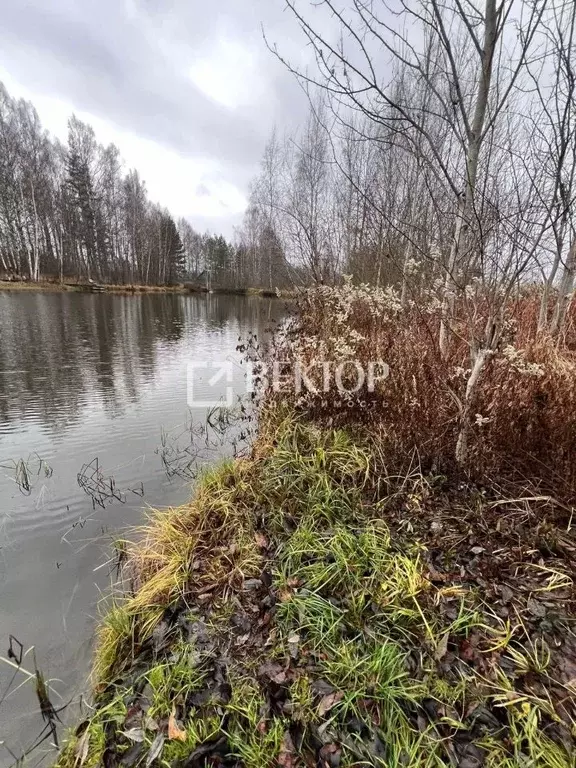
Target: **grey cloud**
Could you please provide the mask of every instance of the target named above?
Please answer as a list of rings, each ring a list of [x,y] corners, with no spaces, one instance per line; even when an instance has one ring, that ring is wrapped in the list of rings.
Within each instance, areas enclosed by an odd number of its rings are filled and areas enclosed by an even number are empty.
[[[293,79],[265,48],[261,35],[261,22],[267,26],[273,38],[283,34],[289,48],[292,44],[291,32],[286,34],[286,15],[282,13],[283,0],[221,0],[217,3],[206,3],[201,0],[46,0],[0,0],[0,62],[13,77],[32,91],[58,97],[72,103],[77,110],[86,111],[187,156],[218,159],[225,168],[228,180],[245,188],[257,165],[267,136],[274,122],[281,128],[298,123],[305,110],[305,100]],[[203,94],[188,77],[185,62],[195,52],[207,53],[221,33],[256,50],[266,85],[266,94],[258,108],[227,109]]]

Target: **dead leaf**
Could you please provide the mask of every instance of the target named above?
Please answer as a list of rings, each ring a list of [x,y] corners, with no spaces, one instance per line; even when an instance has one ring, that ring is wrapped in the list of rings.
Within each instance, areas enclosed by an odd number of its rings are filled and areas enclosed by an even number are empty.
[[[77,742],[75,748],[75,768],[81,768],[88,756],[90,740],[90,731],[88,726],[81,737]]]
[[[153,741],[147,756],[145,764],[146,768],[150,768],[152,764],[160,755],[162,751],[164,744],[165,739],[163,734],[159,733]]]
[[[441,532],[443,528],[443,526],[442,522],[438,521],[432,521],[430,525],[430,530],[434,533]]]
[[[263,534],[259,532],[258,531],[255,535],[255,540],[258,547],[262,549],[266,549],[268,546],[268,541],[267,537]]]
[[[130,740],[139,743],[143,742],[145,738],[144,732],[142,728],[132,728],[122,732],[124,736],[125,736]]]
[[[267,723],[267,722],[264,718],[259,721],[259,722],[256,727],[256,729],[259,733],[264,734],[266,733],[268,728]]]
[[[462,719],[467,719],[480,707],[480,703],[478,702],[471,702],[473,703],[469,704],[465,711],[464,718]]]
[[[127,710],[124,722],[124,727],[127,731],[132,728],[140,727],[142,720],[143,712],[140,704],[138,703],[127,708]]]
[[[288,639],[288,645],[290,657],[296,660],[299,654],[300,636],[297,634],[292,634]]]
[[[465,638],[460,645],[460,656],[463,660],[471,662],[476,658],[477,653],[476,652],[475,645],[476,644]]]
[[[121,763],[122,768],[136,768],[141,762],[145,749],[143,743],[134,743],[122,752]],[[117,765],[116,755],[113,755],[111,751],[104,753],[101,761],[98,765],[104,768],[113,768]]]
[[[511,602],[514,595],[513,590],[506,585],[501,585],[500,589],[500,593],[502,598],[502,600],[505,604]]]
[[[257,590],[261,588],[263,584],[261,580],[256,578],[248,579],[244,580],[243,589],[247,591]]]
[[[279,592],[279,597],[280,601],[284,603],[290,601],[292,598],[292,591],[289,589],[284,589]]]
[[[335,688],[331,685],[322,679],[319,679],[312,682],[311,687],[314,693],[319,696],[325,696],[334,692]]]
[[[265,677],[278,684],[282,684],[286,682],[286,673],[280,664],[272,662],[267,662],[259,667],[259,674],[264,677]]]
[[[318,714],[321,718],[328,713],[333,707],[343,699],[344,693],[340,691],[335,691],[335,692],[325,695],[321,700],[318,706]]]
[[[538,618],[544,618],[547,612],[545,606],[541,603],[533,598],[529,598],[527,602],[527,608],[530,613],[534,616]]]
[[[450,633],[446,632],[439,641],[434,655],[436,660],[439,661],[447,654],[448,648],[449,634]]]
[[[186,741],[187,737],[186,731],[181,729],[178,725],[176,719],[176,710],[174,705],[172,711],[169,718],[168,727],[168,738],[172,740]]]
[[[427,577],[429,581],[434,582],[445,582],[449,579],[448,575],[438,571],[430,564],[428,567],[428,572]]]
[[[322,762],[322,767],[329,768],[334,765],[339,765],[341,749],[337,744],[330,743],[322,746],[319,752],[319,757]]]
[[[294,745],[289,732],[285,732],[281,749],[277,759],[278,765],[284,768],[296,768],[296,765],[294,751]]]
[[[159,728],[158,724],[155,719],[151,718],[152,717],[147,716],[144,722],[144,729],[146,730],[150,730],[157,731]]]

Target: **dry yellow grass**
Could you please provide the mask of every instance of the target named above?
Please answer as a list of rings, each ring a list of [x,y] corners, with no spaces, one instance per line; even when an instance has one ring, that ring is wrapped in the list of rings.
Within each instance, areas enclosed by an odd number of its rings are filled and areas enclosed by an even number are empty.
[[[17,282],[1,281],[0,279],[0,291],[38,291],[61,292],[78,290],[75,287],[64,284],[41,281],[36,283],[26,282]]]
[[[524,608],[514,619],[504,619],[482,595],[499,584],[499,573],[485,573],[488,582],[482,592],[448,562],[442,573],[431,566],[426,546],[431,520],[442,518],[444,542],[463,539],[459,531],[450,536],[447,521],[467,513],[494,522],[487,506],[479,513],[477,495],[446,495],[438,477],[387,477],[376,444],[341,430],[318,429],[279,408],[262,412],[260,443],[252,458],[230,462],[203,475],[190,503],[154,514],[131,550],[125,577],[132,585],[121,601],[112,604],[100,627],[95,673],[97,700],[90,716],[67,743],[56,766],[78,768],[97,768],[107,751],[133,760],[133,736],[141,745],[138,760],[168,767],[186,764],[193,754],[230,756],[230,762],[216,764],[258,768],[310,765],[320,754],[338,754],[341,767],[394,765],[415,768],[445,768],[469,748],[489,765],[570,768],[570,741],[576,718],[557,663],[562,657],[560,632],[555,631],[553,644],[541,634],[537,618]],[[531,602],[571,594],[573,580],[552,556],[553,566],[533,566]],[[530,540],[522,552],[515,535],[509,540],[496,528],[491,534],[505,580],[512,578],[504,553],[516,569],[533,565]],[[468,563],[468,537],[458,551],[458,562]],[[407,527],[406,506],[419,510]]]

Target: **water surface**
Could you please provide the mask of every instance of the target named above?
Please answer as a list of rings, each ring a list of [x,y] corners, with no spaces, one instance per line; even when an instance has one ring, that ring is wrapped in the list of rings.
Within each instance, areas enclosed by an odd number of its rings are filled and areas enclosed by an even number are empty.
[[[70,293],[0,293],[0,656],[6,656],[12,634],[27,648],[34,646],[39,668],[53,681],[55,707],[77,700],[85,685],[99,600],[113,578],[108,560],[111,540],[118,531],[144,520],[143,508],[178,504],[189,498],[191,479],[185,470],[190,424],[205,425],[209,406],[187,407],[187,363],[194,361],[232,361],[234,391],[243,391],[243,374],[237,340],[253,332],[263,335],[284,310],[277,300],[209,295],[204,296],[160,295],[123,296]],[[8,749],[18,756],[32,744],[43,727],[34,691],[20,673],[11,684],[12,668],[0,661],[0,743],[0,765],[14,763]],[[203,462],[232,451],[230,443],[202,431],[194,437]],[[219,399],[228,385],[225,378],[212,388],[208,383],[212,371],[195,374],[196,397]],[[104,479],[113,483],[111,494],[101,493]],[[100,474],[92,476],[97,461]],[[30,656],[24,666],[33,668]]]

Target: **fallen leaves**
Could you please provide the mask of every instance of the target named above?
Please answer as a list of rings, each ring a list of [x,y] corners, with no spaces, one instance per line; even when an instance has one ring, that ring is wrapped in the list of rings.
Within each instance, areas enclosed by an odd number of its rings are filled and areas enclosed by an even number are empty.
[[[476,658],[478,651],[477,652],[478,636],[475,634],[471,634],[471,636],[467,639],[462,640],[460,644],[460,657],[464,660],[468,662],[473,662]]]
[[[257,732],[261,734],[265,734],[266,733],[268,729],[268,725],[266,719],[262,718],[258,723],[256,727]]]
[[[145,736],[143,728],[132,728],[122,732],[125,737],[134,742],[139,743],[144,742]]]
[[[261,549],[267,549],[269,544],[267,537],[261,532],[257,532],[255,535],[255,541],[257,546]]]
[[[331,768],[331,766],[339,765],[341,749],[337,744],[330,743],[322,746],[319,752],[320,765],[324,768]]]
[[[186,731],[180,728],[177,723],[176,718],[176,710],[174,705],[169,718],[168,725],[168,739],[173,740],[186,741],[187,737]]]
[[[318,706],[318,715],[321,717],[325,716],[333,707],[343,699],[344,695],[343,691],[337,691],[323,696]]]
[[[147,756],[145,764],[146,768],[150,768],[153,762],[159,757],[162,752],[165,742],[165,738],[163,734],[159,733],[153,741]]]
[[[82,768],[82,767],[86,760],[88,755],[90,742],[90,731],[88,727],[86,727],[85,731],[77,742],[74,750],[75,756],[75,760],[74,764],[75,768]]]
[[[281,749],[277,761],[278,765],[284,768],[296,768],[295,751],[294,744],[289,732],[287,730],[284,735]]]
[[[294,634],[290,635],[288,639],[288,645],[290,657],[295,660],[299,656],[300,635],[294,633]]]
[[[258,671],[260,676],[268,679],[277,684],[282,684],[286,682],[287,678],[286,672],[280,664],[270,661],[268,661],[260,666]]]
[[[442,636],[438,642],[434,655],[436,660],[439,661],[447,654],[448,649],[449,633],[447,632]]]
[[[286,581],[286,585],[278,591],[278,598],[282,603],[289,602],[292,598],[294,594],[294,589],[300,586],[300,582],[299,578],[292,577]]]
[[[322,529],[318,521],[319,542],[294,570],[288,556],[293,534],[291,529],[270,534],[251,532],[251,558],[257,551],[256,568],[230,570],[230,557],[225,558],[226,591],[221,603],[216,589],[195,560],[191,590],[196,604],[192,619],[178,607],[164,633],[157,632],[163,659],[175,636],[194,648],[193,660],[202,660],[203,688],[187,698],[174,689],[167,695],[168,707],[157,724],[149,719],[150,696],[132,697],[120,735],[120,743],[134,758],[130,763],[121,758],[125,768],[144,763],[150,768],[169,758],[165,745],[191,741],[192,727],[184,728],[190,718],[210,717],[216,705],[227,716],[226,727],[237,725],[232,698],[253,696],[251,734],[263,744],[275,743],[266,760],[283,768],[309,767],[338,768],[353,742],[360,745],[366,764],[380,763],[387,754],[379,735],[388,729],[387,715],[378,698],[378,675],[362,670],[361,695],[347,687],[349,659],[336,644],[316,640],[312,625],[302,620],[302,613],[311,593],[309,577],[314,576],[314,589],[344,616],[337,624],[348,632],[348,606],[359,610],[361,622],[354,616],[353,635],[366,644],[366,656],[373,652],[374,638],[391,634],[387,616],[371,598],[377,574],[382,583],[388,578],[388,559],[370,569],[368,556],[350,561],[350,572],[334,580],[335,565],[325,552],[336,533]],[[495,520],[474,510],[450,509],[440,520],[429,521],[434,509],[423,503],[411,537],[429,545],[414,567],[416,594],[399,592],[395,605],[412,610],[417,599],[424,624],[429,621],[433,636],[422,631],[398,641],[409,686],[414,682],[431,695],[413,703],[408,692],[405,711],[422,745],[442,739],[451,763],[471,766],[466,739],[475,739],[480,731],[508,738],[503,719],[490,714],[495,702],[481,695],[473,681],[462,693],[462,710],[450,706],[454,675],[493,682],[496,674],[509,675],[515,689],[495,705],[520,707],[528,684],[539,696],[544,684],[534,673],[520,677],[512,656],[503,652],[499,633],[512,624],[514,611],[518,611],[529,639],[537,632],[553,634],[555,620],[574,604],[567,564],[537,545],[536,533],[525,545],[510,523],[507,533],[494,529]],[[576,649],[569,659],[568,640],[556,631],[550,669],[562,684],[550,689],[553,706],[561,695],[559,711],[571,714],[569,694],[576,693]],[[223,765],[233,758],[227,732],[222,728],[218,738],[198,746],[187,759],[187,765]],[[74,768],[86,768],[91,759],[89,736],[77,737]],[[239,669],[251,677],[247,694],[231,673]],[[431,659],[437,689],[425,689]],[[396,544],[390,551],[390,563],[404,563]],[[394,505],[386,512],[393,532],[401,529],[402,518],[394,529]],[[452,749],[453,730],[458,732],[462,754]],[[316,586],[327,562],[325,583]],[[355,538],[362,530],[363,522],[352,529]],[[235,552],[232,546],[221,550],[228,554]]]
[[[533,616],[537,618],[544,618],[547,612],[546,607],[540,602],[531,597],[527,600],[527,608],[530,613]]]

